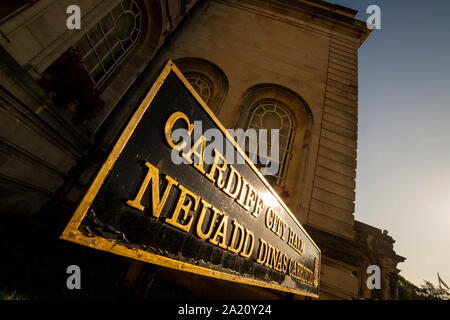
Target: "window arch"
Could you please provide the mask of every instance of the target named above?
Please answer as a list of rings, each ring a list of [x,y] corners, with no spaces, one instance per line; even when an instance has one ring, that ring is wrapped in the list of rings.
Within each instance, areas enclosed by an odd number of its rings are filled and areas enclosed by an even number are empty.
[[[210,105],[215,90],[213,82],[205,75],[200,73],[194,72],[187,72],[183,74],[189,82],[196,91],[207,105]]]
[[[302,191],[306,174],[309,169],[309,159],[311,132],[313,121],[313,115],[307,103],[298,93],[287,87],[273,83],[261,83],[253,86],[244,91],[239,102],[239,112],[234,129],[261,128],[269,129],[280,126],[280,133],[283,137],[280,141],[280,152],[284,151],[279,170],[275,176],[270,176],[271,172],[261,170],[274,189],[286,202],[288,206],[296,207],[302,199],[300,195]],[[292,121],[281,122],[279,118]],[[245,146],[248,155],[251,151]],[[262,116],[266,112],[267,118]],[[252,136],[249,131],[248,137]]]
[[[185,57],[174,60],[175,65],[176,65],[197,92],[216,115],[220,112],[222,104],[228,91],[228,80],[224,72],[215,64],[207,60],[191,57]]]
[[[137,0],[124,0],[102,18],[78,41],[76,45],[82,56],[82,61],[83,65],[88,72],[96,87],[100,87],[112,74],[121,64],[134,48],[136,48],[143,31],[143,11]]]
[[[294,131],[295,131],[295,123],[293,118],[286,105],[280,101],[275,99],[263,99],[255,103],[251,111],[247,129],[267,129],[268,131],[267,141],[258,141],[267,144],[268,157],[272,155],[270,153],[272,149],[270,133],[271,129],[279,129],[279,139],[278,150],[279,154],[278,161],[278,170],[275,174],[267,175],[266,178],[270,183],[275,185],[281,183],[285,177],[287,165],[290,157]],[[249,155],[252,162],[260,164],[263,163],[267,163],[266,166],[269,165],[262,157],[259,153],[259,155]],[[260,169],[264,170],[264,166],[259,165]],[[257,162],[256,156],[259,158]],[[274,163],[270,163],[272,166]]]

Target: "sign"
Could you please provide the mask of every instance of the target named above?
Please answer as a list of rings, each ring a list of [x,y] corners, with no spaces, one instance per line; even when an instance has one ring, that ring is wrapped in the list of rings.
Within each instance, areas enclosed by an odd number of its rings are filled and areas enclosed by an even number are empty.
[[[216,278],[304,295],[317,297],[320,271],[320,250],[262,175],[245,154],[173,63],[169,61],[159,77],[125,128],[65,229],[61,238],[75,243],[154,264]],[[212,128],[221,135],[216,140],[222,139],[225,150],[234,150],[241,161],[229,162],[218,148],[211,148],[213,141],[202,134]],[[192,140],[192,148],[185,148],[186,141],[181,143],[174,135],[177,129],[182,129]],[[177,164],[173,154],[181,156],[185,161]],[[203,161],[209,151],[213,161]]]

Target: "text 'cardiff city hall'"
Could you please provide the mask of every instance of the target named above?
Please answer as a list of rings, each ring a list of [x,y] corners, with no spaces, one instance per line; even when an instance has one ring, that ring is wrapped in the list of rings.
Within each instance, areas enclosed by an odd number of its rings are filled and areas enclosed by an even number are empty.
[[[162,299],[208,298],[213,299],[397,299],[397,264],[406,260],[393,251],[393,239],[379,229],[354,220],[357,143],[358,98],[358,49],[371,34],[365,22],[355,19],[356,10],[318,0],[78,0],[79,25],[71,28],[71,0],[9,1],[0,5],[1,54],[0,129],[0,232],[3,261],[0,267],[0,283],[37,297],[51,299],[101,298]],[[381,268],[381,289],[368,290],[366,269],[373,264]],[[83,290],[69,290],[68,274],[75,269],[81,270]]]

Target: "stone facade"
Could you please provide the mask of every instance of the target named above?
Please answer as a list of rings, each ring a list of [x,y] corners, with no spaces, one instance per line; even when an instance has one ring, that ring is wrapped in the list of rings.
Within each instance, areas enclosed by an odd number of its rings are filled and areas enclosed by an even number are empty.
[[[388,232],[357,221],[355,221],[356,238],[356,242],[365,256],[364,267],[371,265],[375,265],[380,266],[381,272],[381,290],[368,290],[365,284],[367,280],[367,274],[363,274],[361,278],[360,291],[359,296],[368,299],[398,299],[398,283],[397,279],[399,271],[397,268],[398,263],[405,261],[405,258],[397,255],[393,249],[393,245],[395,242],[392,237],[388,236]]]
[[[395,265],[404,260],[392,250],[393,240],[374,228],[355,221],[354,212],[357,142],[358,96],[358,49],[370,33],[364,22],[354,19],[354,10],[316,0],[289,1],[235,0],[197,1],[161,0],[136,1],[144,20],[142,34],[133,51],[120,62],[116,61],[117,67],[98,87],[105,106],[95,118],[78,125],[72,125],[70,111],[62,111],[55,107],[48,93],[38,83],[51,65],[72,46],[76,47],[88,31],[92,31],[108,12],[128,2],[116,0],[79,0],[82,11],[82,30],[67,30],[65,9],[71,1],[41,0],[1,19],[0,108],[0,172],[2,203],[0,215],[37,219],[42,216],[64,223],[123,126],[167,60],[172,58],[186,76],[211,91],[210,106],[226,128],[247,128],[251,112],[256,104],[263,100],[278,101],[294,119],[293,136],[288,152],[282,184],[289,196],[284,195],[284,200],[322,250],[323,258],[321,272],[320,297],[324,299],[379,298],[397,298],[391,280],[398,272]],[[204,293],[212,281],[160,269],[158,275],[196,293]],[[221,282],[224,297],[287,298],[277,293],[247,287],[237,295],[236,285]],[[379,263],[383,276],[383,292],[371,293],[364,289],[366,266]],[[135,263],[127,277],[136,279],[135,272],[144,272]]]

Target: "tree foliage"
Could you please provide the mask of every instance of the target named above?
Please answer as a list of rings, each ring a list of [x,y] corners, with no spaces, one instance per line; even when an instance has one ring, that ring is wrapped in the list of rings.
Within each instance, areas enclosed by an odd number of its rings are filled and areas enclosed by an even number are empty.
[[[424,283],[419,290],[419,295],[422,299],[427,300],[450,300],[450,293],[447,289],[434,286],[431,282],[425,280]]]
[[[430,282],[425,280],[423,284],[419,287],[410,282],[400,275],[398,277],[398,295],[400,300],[450,300],[450,291],[444,288],[437,287]]]

